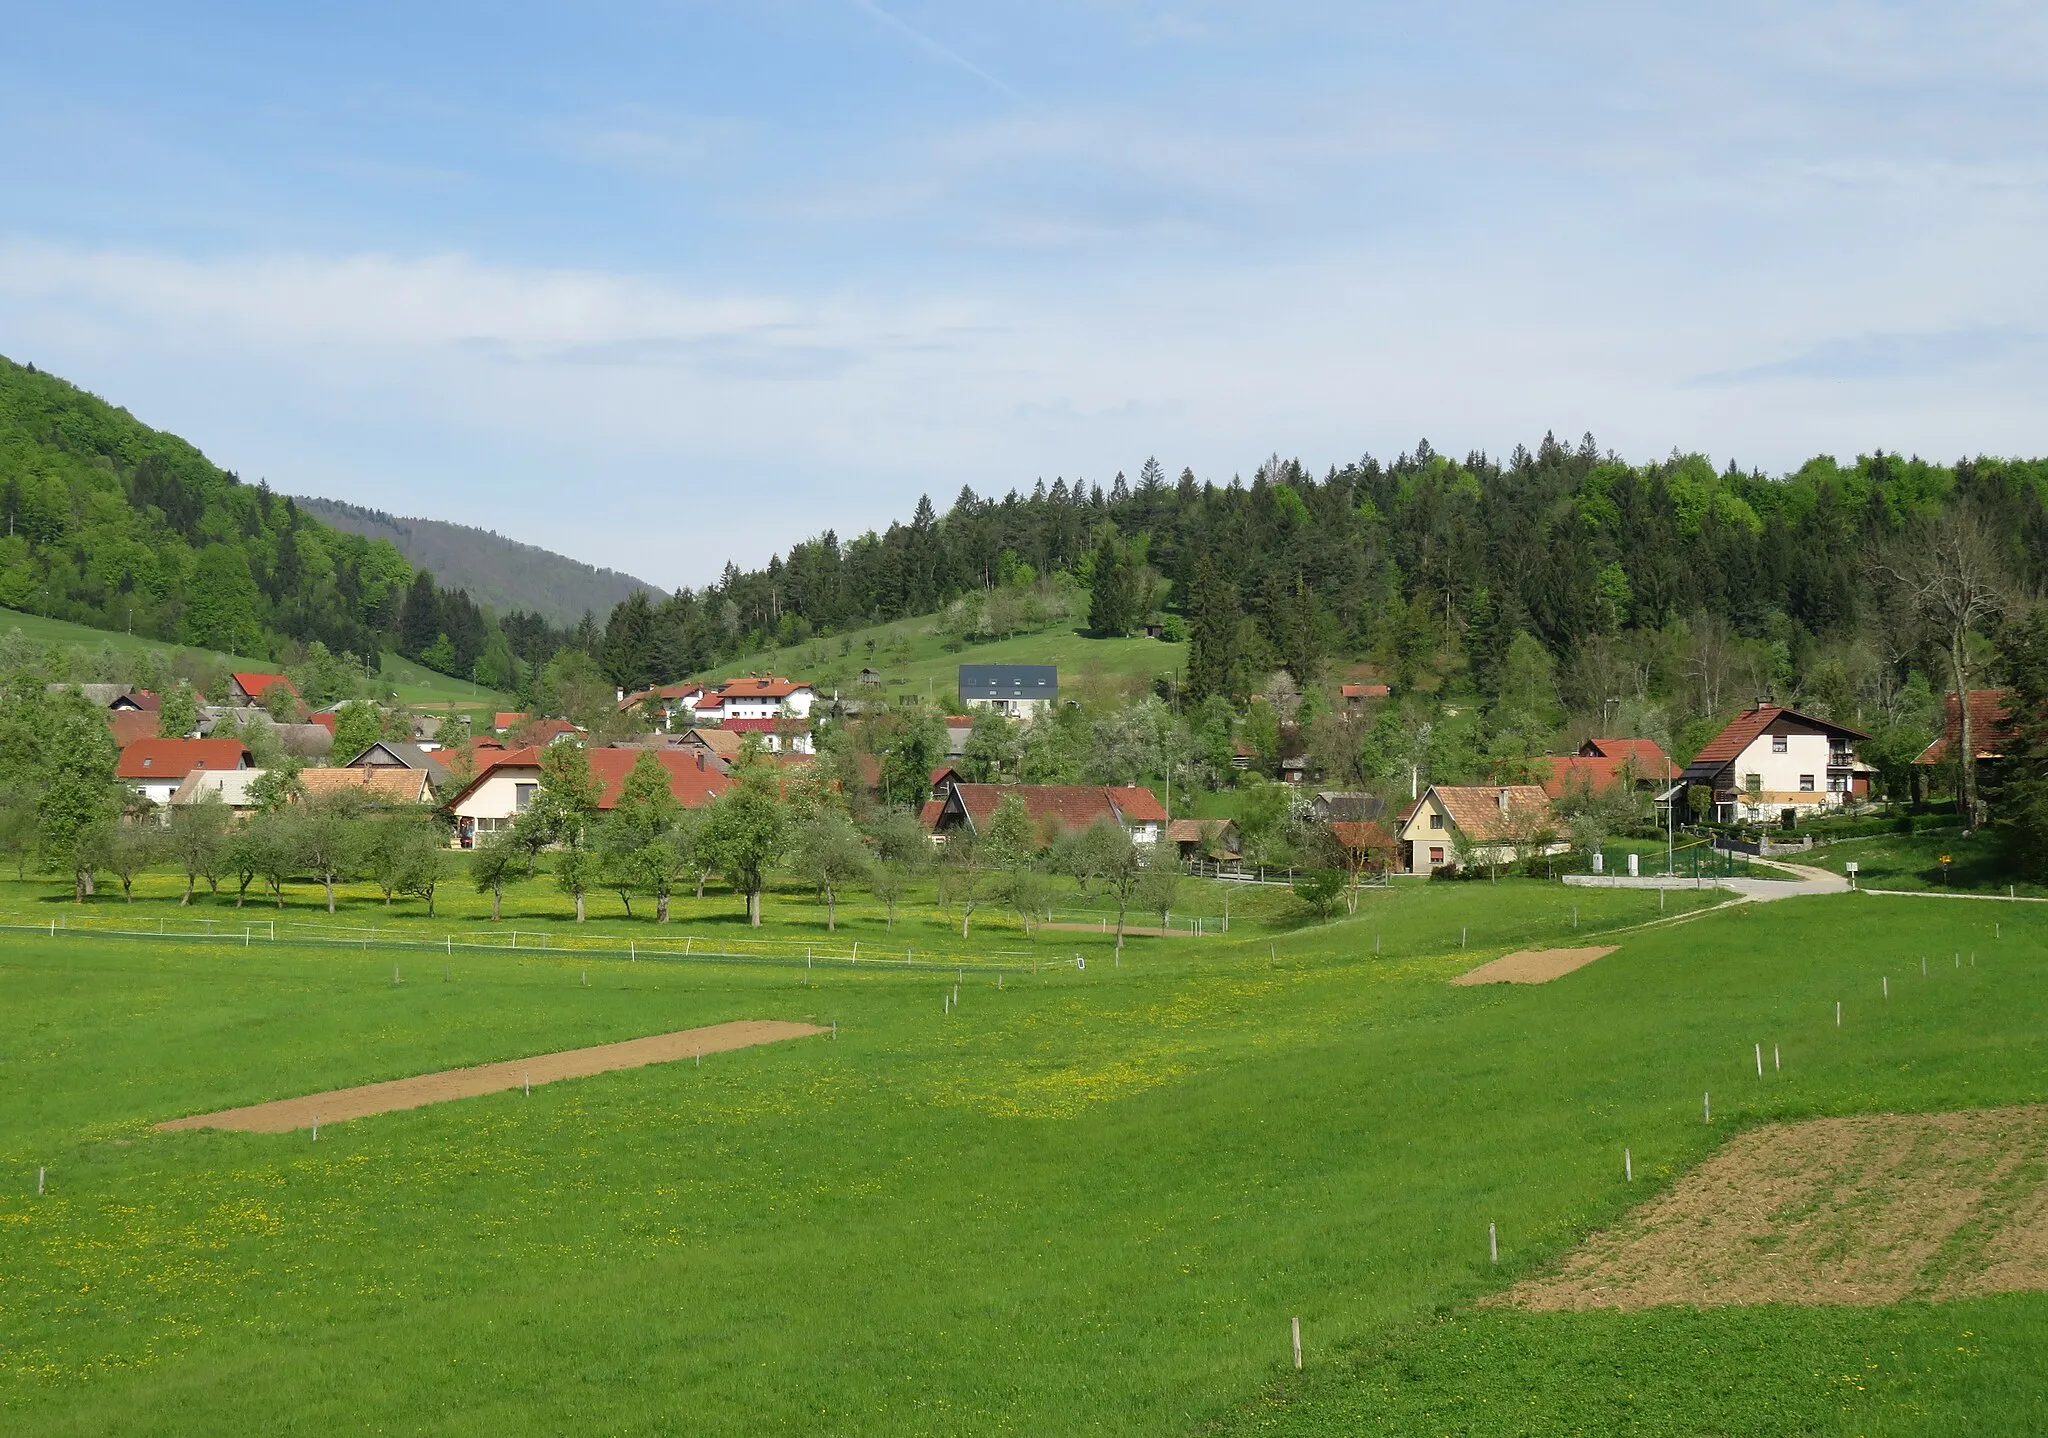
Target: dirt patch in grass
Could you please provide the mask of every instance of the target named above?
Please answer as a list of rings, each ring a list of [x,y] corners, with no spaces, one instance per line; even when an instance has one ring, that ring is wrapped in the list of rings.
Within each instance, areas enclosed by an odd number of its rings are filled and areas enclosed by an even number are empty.
[[[328,1123],[566,1079],[694,1057],[827,1032],[814,1025],[776,1021],[737,1021],[620,1042],[439,1072],[183,1118],[156,1124],[158,1130],[216,1128],[275,1133],[307,1128],[316,1121]]]
[[[1449,980],[1454,985],[1479,985],[1495,983],[1544,983],[1563,976],[1615,951],[1616,946],[1593,946],[1589,947],[1517,951],[1463,973]]]
[[[1774,1125],[1741,1134],[1665,1194],[1573,1252],[1556,1273],[1524,1282],[1487,1301],[1534,1310],[1637,1309],[1662,1304],[1874,1304],[2048,1288],[2048,1105],[1915,1116],[1882,1115]]]

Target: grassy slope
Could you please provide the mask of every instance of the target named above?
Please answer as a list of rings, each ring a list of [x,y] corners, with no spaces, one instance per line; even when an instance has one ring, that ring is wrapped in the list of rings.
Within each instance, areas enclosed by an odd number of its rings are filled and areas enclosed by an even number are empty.
[[[438,708],[452,704],[469,711],[512,706],[509,698],[433,672],[388,651],[381,656],[382,676],[407,705]],[[125,633],[104,631],[67,621],[0,609],[0,633],[18,628],[29,638],[43,644],[76,645],[93,651],[105,648],[124,655],[138,655],[151,650],[174,652],[179,646]],[[241,669],[271,669],[271,661],[199,651]]]
[[[1810,862],[1840,873],[1848,861],[1859,864],[1859,883],[1866,887],[1923,891],[2006,895],[2009,889],[2024,897],[2048,897],[2048,887],[2017,880],[2007,862],[1999,835],[1983,832],[1966,838],[1957,830],[1907,835],[1884,835],[1835,843],[1816,850]],[[1941,860],[1947,854],[1952,861],[1945,874]]]
[[[2008,910],[2002,941],[1974,931],[1978,967],[1909,976],[1914,952],[1955,942],[1977,920],[1905,902],[1846,897],[1740,909],[1634,936],[1611,958],[1544,988],[1449,989],[1442,978],[1492,953],[1430,942],[1462,924],[1558,928],[1558,888],[1523,884],[1397,887],[1384,914],[1269,937],[1257,920],[1233,943],[1153,942],[1109,966],[963,983],[960,1011],[942,1014],[951,975],[701,967],[457,955],[446,983],[427,961],[393,987],[388,954],[9,938],[0,949],[0,1145],[1,1400],[15,1425],[38,1432],[905,1432],[1821,1432],[2040,1431],[2048,1300],[2038,1294],[1901,1309],[1480,1318],[1464,1307],[1666,1183],[1734,1127],[1771,1118],[2047,1099],[2048,914]],[[148,1120],[222,1104],[737,1016],[837,1018],[840,1036],[334,1126],[319,1136],[152,1135]],[[1303,1316],[1312,1367],[1306,1385],[1280,1367],[1291,1315]],[[1753,1040],[1783,1043],[1788,1068],[1761,1085],[1746,1069]],[[1367,933],[1405,924],[1401,957],[1372,961]],[[1501,1225],[1502,1268],[1485,1263],[1486,1222]],[[1635,1148],[1638,1185],[1618,1182],[1622,1144]],[[51,1164],[51,1195],[32,1197],[38,1163]],[[1650,911],[1625,893],[1603,915]],[[1710,1087],[1719,1123],[1698,1121]]]
[[[719,679],[752,672],[770,672],[810,681],[827,694],[835,688],[845,697],[928,696],[950,708],[957,703],[957,668],[965,663],[1057,664],[1064,695],[1102,684],[1142,687],[1160,676],[1176,674],[1184,667],[1186,644],[1141,638],[1095,640],[1069,627],[968,646],[949,654],[930,616],[890,623],[789,647],[749,654],[704,676]],[[883,682],[874,687],[860,685],[858,675],[863,666],[880,670]],[[867,650],[867,640],[875,640],[875,652]]]

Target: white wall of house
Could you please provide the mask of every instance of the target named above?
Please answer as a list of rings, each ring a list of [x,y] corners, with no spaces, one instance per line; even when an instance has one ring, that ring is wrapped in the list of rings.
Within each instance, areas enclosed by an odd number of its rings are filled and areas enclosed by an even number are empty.
[[[697,712],[704,717],[716,717],[720,720],[789,717],[808,718],[816,698],[815,693],[809,686],[799,686],[785,697],[751,696],[741,693],[727,694],[716,707],[708,703],[697,706]]]
[[[162,805],[167,803],[180,784],[183,776],[178,779],[159,779],[137,780],[129,781],[145,797],[154,804]]]
[[[1027,721],[1034,720],[1051,701],[1041,699],[971,698],[964,702],[968,709],[992,709],[1009,717]]]
[[[493,771],[453,808],[453,812],[459,822],[457,827],[481,836],[508,829],[530,805],[537,790],[540,772],[538,768],[522,766],[503,766]]]
[[[1450,818],[1432,792],[1425,791],[1413,814],[1398,835],[1402,858],[1410,872],[1424,873],[1453,864],[1455,860],[1451,837],[1452,829]]]
[[[1830,739],[1823,733],[1762,734],[1752,742],[1731,765],[1730,776],[1740,807],[1750,811],[1745,817],[1758,820],[1769,811],[1789,807],[1841,805],[1846,795],[1829,790]],[[1753,786],[1758,792],[1758,803],[1751,805],[1747,798]]]

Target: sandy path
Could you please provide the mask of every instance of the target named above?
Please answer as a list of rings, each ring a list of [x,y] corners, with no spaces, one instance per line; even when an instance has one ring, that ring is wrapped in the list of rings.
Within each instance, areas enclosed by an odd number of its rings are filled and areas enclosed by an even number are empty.
[[[387,1081],[167,1121],[154,1126],[160,1130],[215,1128],[274,1133],[306,1128],[316,1121],[328,1123],[539,1084],[727,1051],[827,1032],[816,1025],[778,1021],[736,1021],[694,1029]]]
[[[1542,983],[1556,979],[1615,951],[1615,946],[1594,946],[1590,947],[1516,951],[1452,978],[1450,984],[1464,986],[1497,983]]]

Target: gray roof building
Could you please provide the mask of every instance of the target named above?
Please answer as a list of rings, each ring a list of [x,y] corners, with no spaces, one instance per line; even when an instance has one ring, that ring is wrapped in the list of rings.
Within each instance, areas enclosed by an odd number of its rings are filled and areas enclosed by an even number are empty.
[[[958,672],[959,697],[962,704],[987,703],[1050,703],[1058,698],[1057,668],[1052,665],[960,665]]]

